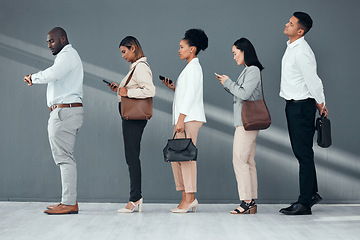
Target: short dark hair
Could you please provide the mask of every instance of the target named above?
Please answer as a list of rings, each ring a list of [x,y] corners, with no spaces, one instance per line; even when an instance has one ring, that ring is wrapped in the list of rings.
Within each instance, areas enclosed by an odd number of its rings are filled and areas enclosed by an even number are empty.
[[[130,49],[132,45],[133,46],[135,47],[135,58],[134,60],[136,61],[141,58],[145,56],[143,52],[142,48],[139,42],[135,37],[131,36],[127,36],[120,42],[119,47],[120,48],[121,46],[128,47],[126,48]]]
[[[199,55],[198,54],[201,50],[205,50],[208,46],[208,38],[204,31],[200,29],[190,29],[188,30],[187,30],[183,39],[187,41],[190,46],[194,46],[196,47],[196,51],[195,55]]]
[[[244,38],[239,38],[241,39],[236,40],[234,44],[235,47],[243,52],[244,52],[244,61],[247,66],[257,66],[261,72],[264,68],[257,58],[257,55],[254,47],[250,41],[248,39]]]
[[[304,35],[311,29],[313,24],[313,20],[311,18],[307,13],[301,12],[295,12],[294,11],[293,16],[297,18],[298,20],[299,25],[301,26],[304,31]]]
[[[54,27],[53,29],[49,31],[50,34],[50,32],[55,34],[58,38],[59,36],[59,38],[64,36],[67,42],[68,40],[67,34],[66,32],[63,28],[59,27]]]

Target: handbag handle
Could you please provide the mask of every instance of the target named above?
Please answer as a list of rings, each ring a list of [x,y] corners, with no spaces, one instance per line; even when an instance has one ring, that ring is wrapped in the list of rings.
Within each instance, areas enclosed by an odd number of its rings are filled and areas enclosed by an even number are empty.
[[[177,131],[176,130],[173,136],[173,138],[174,140],[177,133]],[[185,137],[186,138],[187,138],[186,135],[186,131],[184,129]]]

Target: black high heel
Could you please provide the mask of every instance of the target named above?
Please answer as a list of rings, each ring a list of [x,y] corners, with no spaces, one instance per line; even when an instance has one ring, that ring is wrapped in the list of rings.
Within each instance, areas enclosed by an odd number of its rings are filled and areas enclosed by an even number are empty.
[[[253,200],[249,203],[248,203],[244,201],[243,200],[239,206],[244,210],[242,211],[238,210],[237,208],[230,212],[232,214],[253,214],[257,213],[257,205],[256,205],[254,200]]]

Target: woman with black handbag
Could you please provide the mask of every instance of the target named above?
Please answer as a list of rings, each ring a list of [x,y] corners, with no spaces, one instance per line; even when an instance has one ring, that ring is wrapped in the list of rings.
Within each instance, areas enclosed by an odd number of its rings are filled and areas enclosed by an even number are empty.
[[[238,208],[230,212],[233,214],[243,214],[247,213],[254,214],[257,212],[257,206],[254,199],[257,199],[257,175],[254,157],[255,157],[256,138],[258,134],[259,130],[245,131],[241,117],[243,108],[242,108],[244,100],[253,100],[251,101],[262,99],[261,72],[263,68],[257,57],[255,50],[251,42],[245,38],[241,38],[235,42],[232,48],[234,59],[238,65],[245,65],[245,69],[241,73],[237,80],[233,82],[227,75],[217,75],[217,77],[223,85],[226,91],[234,96],[234,122],[235,130],[233,146],[233,166],[237,181],[239,198],[241,202]]]
[[[109,85],[112,91],[117,92],[119,103],[119,111],[122,118],[122,127],[126,162],[128,166],[130,177],[130,198],[126,207],[118,210],[119,213],[132,213],[137,206],[140,213],[141,212],[143,200],[141,193],[141,168],[139,156],[140,156],[140,144],[143,132],[148,120],[151,115],[143,116],[145,111],[152,113],[152,98],[155,94],[155,87],[152,80],[152,73],[143,52],[140,44],[136,38],[131,36],[126,36],[120,43],[119,47],[123,57],[126,61],[131,63],[129,72],[122,80],[119,85],[113,82]],[[138,103],[135,101],[128,103],[129,99],[134,99],[151,103],[146,107],[151,109],[145,109],[141,112],[135,112],[135,118],[133,111]],[[124,106],[121,105],[122,98]],[[125,102],[127,99],[126,103],[128,106],[125,106]],[[127,111],[123,112],[126,107]]]
[[[192,139],[193,143],[196,144],[197,136],[199,130],[202,124],[206,122],[203,100],[203,72],[197,56],[201,50],[205,50],[208,46],[208,39],[204,31],[200,29],[191,29],[185,32],[185,37],[180,41],[179,56],[181,60],[186,60],[187,64],[179,76],[176,83],[176,91],[173,81],[170,85],[168,77],[162,82],[175,92],[173,107],[173,117],[174,133],[177,131],[176,138],[184,137],[185,130],[187,137]],[[197,187],[196,178],[197,174],[196,161],[185,161],[183,162],[173,162],[171,163],[175,181],[176,190],[182,192],[182,199],[179,205],[170,211],[176,213],[187,213],[191,208],[194,212],[198,204],[195,194]]]

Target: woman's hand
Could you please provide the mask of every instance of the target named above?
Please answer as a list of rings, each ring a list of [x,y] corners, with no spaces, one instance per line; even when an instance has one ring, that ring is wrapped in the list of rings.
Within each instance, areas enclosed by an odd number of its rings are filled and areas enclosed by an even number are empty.
[[[108,85],[112,91],[117,92],[118,88],[118,84],[114,82],[111,82],[111,84],[108,84]]]
[[[170,85],[169,80],[169,78],[164,78],[166,79],[162,80],[162,83],[168,87],[170,89],[174,91],[175,91],[175,85],[173,81]]]
[[[216,78],[219,79],[221,84],[224,85],[225,81],[230,78],[226,75],[216,75]]]
[[[127,97],[127,89],[124,87],[120,87],[119,92],[118,94],[123,97]]]
[[[186,115],[185,115],[181,113],[179,116],[177,123],[175,127],[176,132],[180,133],[184,131],[185,129],[184,118],[185,120]]]
[[[184,131],[185,127],[184,122],[182,121],[178,121],[175,127],[176,131],[176,132],[180,133]]]

